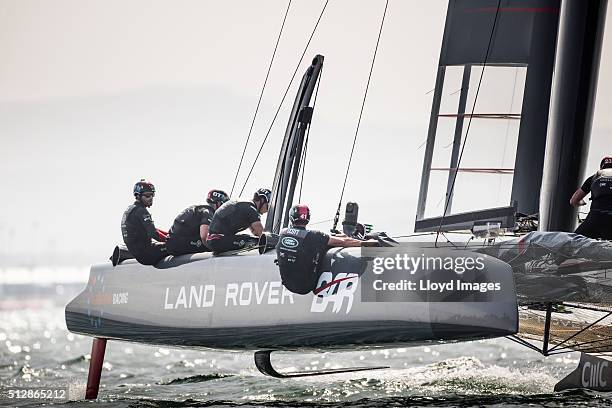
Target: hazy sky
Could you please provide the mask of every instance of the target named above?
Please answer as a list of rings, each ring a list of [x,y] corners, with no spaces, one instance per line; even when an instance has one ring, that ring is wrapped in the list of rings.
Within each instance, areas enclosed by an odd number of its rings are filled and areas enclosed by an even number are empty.
[[[131,188],[142,176],[155,182],[158,191],[152,213],[158,227],[168,229],[175,215],[186,206],[202,202],[209,188],[230,188],[288,1],[218,1],[0,0],[0,56],[0,136],[2,143],[0,161],[2,204],[0,215],[0,266],[12,263],[15,254],[30,252],[25,262],[43,262],[51,254],[62,262],[71,253],[80,263],[105,260],[120,239],[120,217],[132,200]],[[390,0],[345,198],[358,201],[362,220],[395,234],[412,232],[423,151],[419,146],[425,141],[447,1]],[[385,1],[331,0],[304,58],[295,81],[244,193],[249,196],[258,187],[271,187],[278,151],[299,78],[316,53],[326,56],[313,124],[302,200],[312,205],[313,221],[331,219],[335,212]],[[325,1],[293,0],[238,185],[242,184]],[[612,37],[606,30],[589,164],[593,170],[604,152],[611,153],[612,119],[608,113],[612,104]],[[500,123],[496,128],[474,126],[474,159],[488,152],[488,165],[512,167],[515,124]],[[523,71],[515,69],[484,76],[490,85],[478,99],[500,104],[507,111],[520,109],[520,96],[510,91],[520,87]],[[450,72],[444,107],[454,105],[452,93],[461,87],[458,74]],[[484,137],[494,131],[504,136],[504,142],[488,146]],[[504,200],[504,185],[495,175],[496,199]],[[439,132],[452,139],[452,126],[441,124]]]

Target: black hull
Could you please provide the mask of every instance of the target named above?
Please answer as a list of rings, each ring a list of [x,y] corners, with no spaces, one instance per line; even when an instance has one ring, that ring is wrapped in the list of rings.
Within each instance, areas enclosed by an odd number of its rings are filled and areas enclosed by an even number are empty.
[[[348,349],[367,346],[390,346],[430,344],[434,342],[467,341],[498,337],[513,334],[509,331],[497,330],[487,327],[480,328],[458,324],[423,323],[400,321],[352,321],[309,324],[294,324],[252,327],[196,328],[166,327],[122,322],[105,318],[96,318],[97,327],[93,328],[91,318],[79,313],[66,312],[67,328],[72,332],[91,336],[158,345],[197,348],[209,348],[239,350],[274,349],[316,349],[323,348]]]

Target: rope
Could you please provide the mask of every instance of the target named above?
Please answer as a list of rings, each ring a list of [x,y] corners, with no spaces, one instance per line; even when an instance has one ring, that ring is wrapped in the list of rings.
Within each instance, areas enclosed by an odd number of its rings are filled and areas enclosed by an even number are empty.
[[[385,6],[380,26],[376,44],[372,60],[368,78],[360,111],[357,125],[353,141],[345,176],[340,196],[332,230],[332,232],[335,231],[339,220],[341,206],[349,173],[357,137],[367,96],[372,74],[377,53],[388,6],[390,0],[387,0]]]
[[[264,146],[266,142],[284,101],[292,84],[300,65],[309,46],[318,26],[321,19],[330,0],[326,0],[326,1],[320,14],[313,30],[301,56],[295,69],[288,86],[287,87],[270,125],[256,156],[248,174],[241,190],[240,194],[241,196],[250,177],[259,157]]]
[[[309,137],[311,126],[309,124],[307,131],[304,144],[304,150],[302,155],[302,159],[300,163],[301,175],[300,188],[299,190],[298,203],[301,203],[302,190],[305,172],[305,168],[307,152],[308,148]],[[319,88],[321,81],[323,71],[323,67],[321,67],[320,75],[319,76],[317,86],[315,90],[315,94],[313,102],[313,111],[315,110],[316,104]]]
[[[486,66],[489,56],[491,50],[491,46],[499,13],[501,0],[498,0],[498,2],[489,40],[482,69],[479,80],[473,104],[466,131],[466,135],[463,141],[457,164],[457,168],[459,169],[467,140],[468,140],[469,132],[476,105]],[[454,173],[453,178],[449,192],[446,198],[446,202],[444,210],[436,235],[435,245],[437,246],[443,223],[454,188],[457,177],[458,171]]]
[[[288,4],[275,46],[261,91],[253,117],[248,134],[236,172],[235,176],[230,193],[230,197],[232,196],[239,173],[244,157],[252,132],[254,125],[265,89],[273,63],[277,50],[280,41],[292,0],[289,0]]]
[[[310,226],[314,225],[323,224],[321,223],[326,223],[333,220],[334,219],[328,219],[324,220],[315,222],[310,222],[309,224]]]

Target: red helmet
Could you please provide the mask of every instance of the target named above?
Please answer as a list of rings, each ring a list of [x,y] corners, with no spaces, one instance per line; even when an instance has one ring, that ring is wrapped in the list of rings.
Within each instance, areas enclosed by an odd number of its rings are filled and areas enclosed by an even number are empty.
[[[298,225],[303,226],[307,225],[310,219],[310,212],[309,207],[305,204],[298,204],[291,208],[289,215],[290,220],[293,225]]]
[[[611,168],[612,168],[612,157],[608,156],[603,158],[600,164],[600,169]]]

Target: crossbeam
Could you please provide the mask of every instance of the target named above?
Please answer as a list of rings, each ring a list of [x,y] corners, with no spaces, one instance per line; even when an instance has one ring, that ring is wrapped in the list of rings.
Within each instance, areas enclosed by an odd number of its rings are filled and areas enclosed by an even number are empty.
[[[497,174],[514,174],[514,168],[452,168],[432,167],[431,170],[442,171],[451,171],[471,173]]]
[[[463,118],[486,119],[503,119],[520,120],[522,114],[514,113],[455,113],[443,113],[438,115],[439,117],[458,118]]]

